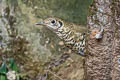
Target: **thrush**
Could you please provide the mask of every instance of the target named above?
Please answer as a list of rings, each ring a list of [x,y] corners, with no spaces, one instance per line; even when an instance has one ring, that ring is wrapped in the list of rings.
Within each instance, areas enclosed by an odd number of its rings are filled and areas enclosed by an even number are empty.
[[[74,52],[81,55],[82,56],[84,56],[86,51],[85,47],[86,45],[86,36],[87,28],[82,26],[71,23],[66,22],[58,18],[46,18],[48,19],[44,19],[43,21],[36,23],[36,25],[41,25],[45,26],[52,31],[57,35],[58,35],[58,37],[64,41],[64,44]]]

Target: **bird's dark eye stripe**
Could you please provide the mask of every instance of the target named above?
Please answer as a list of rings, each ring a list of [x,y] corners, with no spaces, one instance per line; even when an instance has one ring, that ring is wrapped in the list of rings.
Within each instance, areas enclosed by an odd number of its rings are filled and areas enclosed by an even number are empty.
[[[60,20],[59,23],[61,27],[63,24]]]

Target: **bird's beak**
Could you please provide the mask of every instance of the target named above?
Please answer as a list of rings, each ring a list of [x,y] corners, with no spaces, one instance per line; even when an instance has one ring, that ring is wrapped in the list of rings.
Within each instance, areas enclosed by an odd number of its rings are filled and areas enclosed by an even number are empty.
[[[42,21],[40,22],[34,23],[37,25],[43,25],[45,23]]]

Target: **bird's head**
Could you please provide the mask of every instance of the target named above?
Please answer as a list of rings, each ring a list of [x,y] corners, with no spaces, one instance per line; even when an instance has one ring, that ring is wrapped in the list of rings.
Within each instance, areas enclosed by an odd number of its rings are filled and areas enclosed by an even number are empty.
[[[57,18],[46,18],[48,19],[44,19],[43,21],[36,23],[36,25],[41,25],[45,26],[50,29],[54,31],[56,31],[63,26],[63,24],[62,20],[61,20]]]

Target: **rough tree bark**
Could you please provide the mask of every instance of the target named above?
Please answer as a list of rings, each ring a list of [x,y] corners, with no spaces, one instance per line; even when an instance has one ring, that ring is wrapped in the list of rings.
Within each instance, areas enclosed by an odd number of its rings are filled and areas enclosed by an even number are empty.
[[[86,65],[86,80],[120,80],[120,0],[94,0],[93,4],[90,9],[91,10],[90,15],[88,18],[88,27],[90,31],[94,30],[95,29],[99,29],[102,25],[104,28],[104,34],[102,39],[98,41],[99,40],[91,39],[92,38],[88,37],[88,51],[85,63]]]

